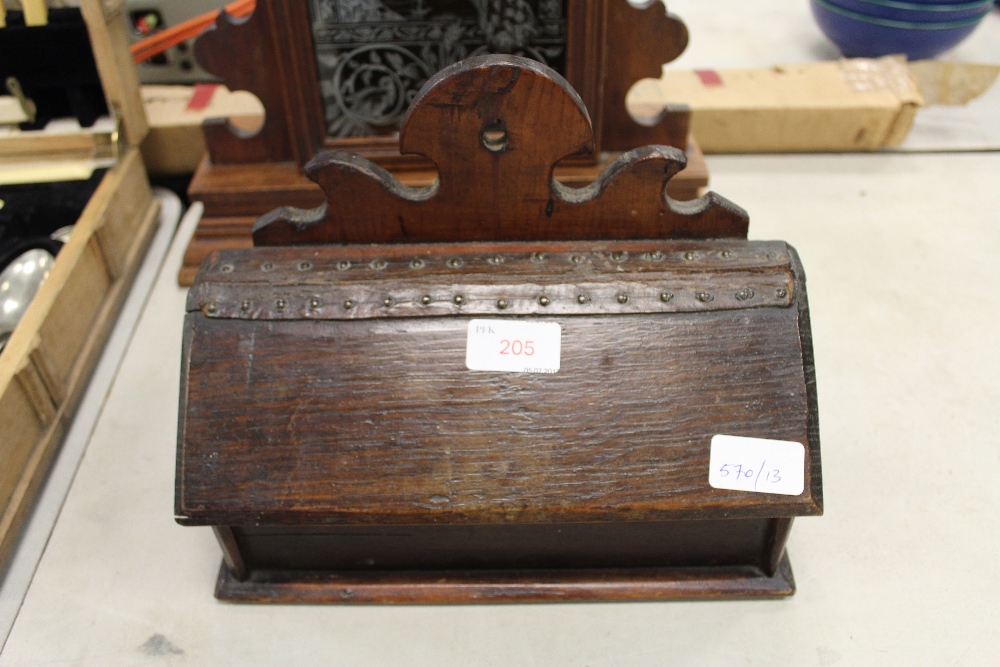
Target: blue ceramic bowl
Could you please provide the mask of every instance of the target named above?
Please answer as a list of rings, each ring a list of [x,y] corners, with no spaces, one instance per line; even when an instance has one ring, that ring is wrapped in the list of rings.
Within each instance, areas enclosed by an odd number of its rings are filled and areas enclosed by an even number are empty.
[[[973,31],[983,16],[952,22],[929,23],[899,21],[865,16],[833,5],[827,0],[810,0],[813,15],[824,34],[835,43],[846,57],[875,57],[894,54],[904,54],[911,60],[931,58],[955,46]]]
[[[993,0],[982,0],[968,1],[952,4],[920,4],[909,1],[893,0],[826,0],[828,5],[870,18],[879,18],[907,22],[932,22],[937,23],[970,20],[981,17],[990,11],[993,5]]]

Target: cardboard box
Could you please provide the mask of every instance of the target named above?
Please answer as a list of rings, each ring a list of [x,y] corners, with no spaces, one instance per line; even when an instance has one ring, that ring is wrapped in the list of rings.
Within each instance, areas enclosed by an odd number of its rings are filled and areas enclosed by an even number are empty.
[[[150,174],[165,175],[189,174],[194,172],[207,151],[201,127],[202,122],[209,118],[228,118],[232,125],[249,134],[256,132],[264,123],[264,109],[258,98],[246,91],[229,91],[225,86],[205,83],[203,97],[200,103],[192,103],[197,87],[178,85],[145,85],[140,89],[149,121],[150,130],[142,146],[143,159]]]
[[[630,110],[637,116],[653,116],[664,104],[688,104],[692,111],[692,130],[705,153],[807,152],[824,151],[868,151],[898,145],[904,140],[912,124],[916,110],[923,102],[919,89],[909,74],[905,60],[888,57],[877,59],[852,59],[759,69],[699,70],[665,70],[661,80],[641,83],[634,88],[628,100]]]

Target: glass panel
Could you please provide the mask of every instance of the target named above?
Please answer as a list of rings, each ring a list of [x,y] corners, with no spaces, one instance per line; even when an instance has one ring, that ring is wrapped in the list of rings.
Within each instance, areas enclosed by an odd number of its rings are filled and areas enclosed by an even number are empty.
[[[464,58],[485,53],[511,53],[533,58],[565,74],[566,31],[565,0],[309,0],[314,41],[328,136],[335,137],[383,135],[396,133],[420,86],[437,71]]]

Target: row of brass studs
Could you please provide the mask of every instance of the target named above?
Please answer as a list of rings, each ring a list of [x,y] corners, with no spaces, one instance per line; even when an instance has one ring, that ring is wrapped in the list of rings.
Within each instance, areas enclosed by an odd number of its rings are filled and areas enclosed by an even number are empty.
[[[649,261],[663,261],[667,255],[661,251],[650,251],[642,254],[642,259]],[[626,251],[612,251],[608,256],[612,261],[620,263],[626,261],[630,254]],[[446,260],[445,264],[451,268],[457,269],[463,267],[466,260],[460,257],[453,257]],[[389,264],[385,259],[377,258],[368,263],[369,267],[375,270],[384,270]],[[530,257],[530,261],[538,263],[548,261],[549,255],[545,252],[534,252]],[[503,255],[492,255],[485,260],[490,264],[496,266],[504,264],[506,260]],[[353,261],[344,259],[337,262],[335,266],[339,270],[347,270],[356,265]],[[567,258],[570,263],[576,265],[582,264],[585,260],[585,255],[579,254],[572,254]],[[409,266],[414,269],[420,269],[426,266],[427,262],[420,258],[414,258],[409,262]],[[692,251],[685,251],[681,255],[685,261],[693,261],[699,258],[699,253]],[[308,271],[315,267],[312,262],[302,261],[297,264],[298,271]],[[272,261],[266,261],[261,264],[260,269],[264,272],[271,272],[276,268]],[[731,250],[726,249],[717,254],[724,259],[732,259],[736,254]],[[220,272],[229,273],[235,269],[234,265],[228,263],[220,266]],[[768,257],[772,258],[773,253],[768,253]]]
[[[733,294],[738,301],[747,301],[755,297],[755,292],[749,287],[745,287]],[[708,291],[700,290],[694,293],[695,298],[701,303],[708,303],[714,300],[715,296]],[[667,289],[659,293],[659,301],[667,303],[674,299],[675,294]],[[617,303],[624,305],[630,300],[626,292],[619,292],[614,296]],[[283,311],[288,307],[288,300],[279,297],[275,301],[276,310]],[[500,298],[495,303],[497,310],[506,310],[511,303],[505,298]],[[419,303],[424,306],[429,306],[435,302],[430,295],[426,294],[419,298]],[[398,303],[390,296],[385,296],[382,301],[382,305],[387,308],[394,307]],[[319,297],[310,297],[309,302],[309,309],[314,310],[319,308],[321,304]],[[541,295],[537,300],[542,307],[547,307],[552,303],[552,299],[546,295]],[[586,305],[591,301],[591,297],[585,294],[579,294],[575,300],[581,305]],[[783,299],[789,295],[786,288],[776,288],[774,298]],[[465,302],[465,297],[459,293],[450,300],[457,306],[461,307]],[[345,310],[352,310],[358,303],[351,299],[347,299],[341,304]],[[241,311],[249,312],[252,305],[250,300],[246,299],[241,302]],[[206,311],[210,314],[214,314],[217,310],[216,302],[212,301],[206,305]]]

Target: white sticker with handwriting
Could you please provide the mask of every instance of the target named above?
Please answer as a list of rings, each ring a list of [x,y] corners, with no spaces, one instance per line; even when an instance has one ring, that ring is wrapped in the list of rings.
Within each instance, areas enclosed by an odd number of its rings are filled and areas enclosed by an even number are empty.
[[[711,440],[709,482],[713,488],[798,496],[804,491],[804,479],[805,447],[798,442],[725,435],[715,435]]]
[[[557,373],[560,367],[561,347],[561,327],[559,323],[516,320],[491,320],[475,319],[469,322],[467,338],[466,365],[470,370],[530,373]]]

